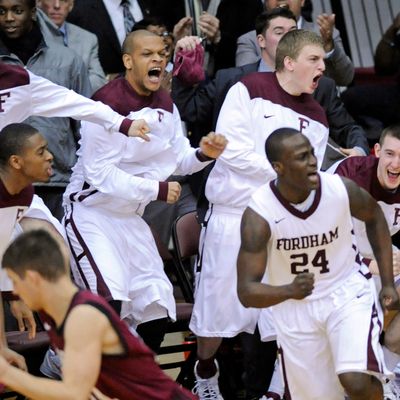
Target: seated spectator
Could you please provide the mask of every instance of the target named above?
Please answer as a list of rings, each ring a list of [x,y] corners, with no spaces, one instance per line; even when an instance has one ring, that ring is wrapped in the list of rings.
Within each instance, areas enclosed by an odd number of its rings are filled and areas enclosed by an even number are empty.
[[[95,35],[77,26],[66,21],[67,16],[73,7],[73,0],[37,0],[37,16],[41,23],[42,32],[45,38],[50,43],[51,39],[58,43],[64,45],[72,49],[83,59],[84,63],[88,70],[89,78],[93,92],[98,89],[106,83],[105,75],[99,61],[98,50],[98,41]]]
[[[343,102],[350,113],[366,130],[371,144],[379,140],[380,133],[383,128],[396,123],[400,121],[400,85],[399,76],[393,78],[393,83],[381,84],[371,84],[359,86],[354,86],[346,90],[342,95]],[[377,46],[374,60],[376,73],[379,75],[384,75],[388,76],[400,73],[400,12],[384,34]]]
[[[334,80],[338,86],[346,86],[350,84],[353,79],[354,73],[354,67],[350,58],[346,55],[339,32],[335,27],[335,14],[330,15],[324,14],[318,16],[316,23],[309,22],[301,16],[301,10],[304,0],[293,0],[289,1],[273,0],[265,0],[265,6],[266,10],[270,10],[278,6],[287,6],[297,18],[297,25],[299,29],[311,30],[321,35],[324,43],[324,49],[326,53],[325,64],[326,62],[326,75]],[[241,66],[252,62],[256,62],[260,57],[260,50],[257,44],[256,31],[254,30],[239,37],[237,42],[236,61],[236,66]]]

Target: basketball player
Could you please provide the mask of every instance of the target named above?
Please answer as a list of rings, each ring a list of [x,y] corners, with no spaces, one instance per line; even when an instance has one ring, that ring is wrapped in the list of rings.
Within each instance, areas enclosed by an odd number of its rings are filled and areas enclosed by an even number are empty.
[[[271,134],[265,144],[267,157],[278,177],[262,186],[254,193],[241,221],[241,246],[238,258],[238,295],[245,307],[271,307],[277,338],[282,350],[282,363],[288,394],[295,400],[323,399],[343,400],[345,391],[350,400],[382,399],[382,386],[379,380],[389,374],[384,362],[382,350],[379,343],[382,316],[371,283],[371,275],[366,266],[361,263],[353,232],[352,215],[366,223],[368,237],[378,263],[382,284],[379,299],[384,310],[399,308],[398,296],[393,284],[390,236],[381,208],[369,194],[351,181],[338,176],[317,172],[317,160],[309,140],[296,129],[282,128]]]
[[[107,131],[119,131],[130,136],[139,136],[147,140],[148,127],[144,121],[132,121],[119,115],[108,107],[99,102],[95,102],[68,89],[57,85],[46,79],[35,75],[21,67],[0,62],[0,129],[13,122],[21,122],[30,116],[55,117],[69,117],[81,120],[86,120],[103,125]]]
[[[211,133],[201,141],[199,149],[191,148],[187,139],[183,136],[179,114],[167,91],[160,89],[161,82],[166,63],[165,48],[162,38],[148,31],[139,30],[132,33],[126,38],[123,48],[123,60],[127,74],[108,83],[94,95],[95,100],[99,100],[133,119],[143,118],[149,123],[151,142],[142,144],[135,140],[119,134],[111,140],[101,132],[102,127],[86,122],[82,127],[81,153],[64,196],[67,209],[65,225],[75,265],[72,270],[79,285],[105,297],[115,309],[143,338],[156,353],[163,339],[168,318],[175,319],[175,303],[170,282],[166,275],[150,229],[141,216],[147,204],[155,198],[173,204],[180,196],[180,185],[176,182],[164,182],[173,173],[183,175],[199,171],[221,154],[227,142],[222,135]]]
[[[33,182],[47,182],[51,174],[52,155],[47,151],[47,142],[39,132],[31,126],[22,123],[8,125],[0,131],[0,218],[1,222],[0,239],[0,258],[10,241],[24,230],[32,228],[32,224],[43,227],[51,231],[62,240],[63,229],[60,223],[55,219],[39,197],[34,195]],[[36,324],[32,313],[20,301],[13,299],[10,303],[12,311],[18,321],[19,329],[24,330],[27,326],[31,338],[35,335]],[[3,293],[12,290],[12,284],[1,271],[0,276],[0,287]],[[5,343],[2,309],[0,306],[0,347]],[[24,366],[23,358],[15,354],[19,366]]]
[[[112,309],[105,300],[87,291],[79,291],[70,279],[69,270],[65,266],[65,261],[59,246],[52,236],[42,230],[33,230],[19,236],[7,249],[3,258],[3,266],[14,283],[14,290],[26,303],[32,309],[40,312],[51,341],[63,360],[63,379],[59,381],[35,377],[12,366],[0,356],[0,382],[32,399],[42,400],[51,399],[82,399],[115,398],[122,400],[194,400],[194,396],[180,387],[163,373],[155,361],[153,354],[138,337],[131,334],[126,325]],[[91,391],[95,387],[103,396],[95,395]]]
[[[255,73],[244,77],[229,90],[219,115],[216,130],[226,135],[228,142],[227,149],[217,161],[209,176],[205,189],[210,205],[206,218],[207,223],[202,232],[199,248],[202,254],[196,285],[195,301],[190,328],[198,337],[198,362],[195,369],[197,384],[196,389],[200,399],[222,399],[218,385],[218,369],[215,356],[223,337],[233,337],[243,331],[253,333],[260,313],[255,309],[246,309],[240,304],[236,289],[236,262],[240,244],[240,219],[253,191],[275,175],[264,154],[265,139],[276,129],[283,126],[290,126],[300,130],[308,137],[315,149],[320,167],[328,138],[328,129],[324,111],[312,96],[325,69],[323,45],[320,36],[308,31],[294,30],[285,34],[278,44],[276,55],[276,73]],[[264,340],[271,334],[262,330],[260,325],[260,332]]]

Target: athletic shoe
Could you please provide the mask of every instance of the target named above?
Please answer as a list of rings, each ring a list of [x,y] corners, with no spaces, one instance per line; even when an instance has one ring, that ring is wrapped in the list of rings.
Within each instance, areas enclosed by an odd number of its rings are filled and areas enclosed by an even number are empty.
[[[386,383],[383,385],[384,393],[383,399],[386,400],[400,400],[400,390],[394,381],[390,380],[390,381]]]
[[[270,393],[269,393],[265,395],[260,398],[259,400],[280,400],[281,398],[278,394],[272,393],[274,394]],[[270,396],[273,395],[273,397]]]
[[[194,388],[192,392],[198,396],[200,400],[224,400],[220,392],[218,383],[219,371],[218,364],[215,359],[215,364],[217,368],[217,372],[213,377],[205,379],[198,377],[197,370],[198,360],[195,365],[194,370],[196,379],[196,383]]]

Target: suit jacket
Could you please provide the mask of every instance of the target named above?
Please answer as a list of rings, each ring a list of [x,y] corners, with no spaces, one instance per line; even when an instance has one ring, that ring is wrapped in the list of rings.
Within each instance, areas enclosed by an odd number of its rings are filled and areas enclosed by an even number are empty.
[[[206,84],[193,87],[187,87],[176,77],[173,78],[172,85],[172,95],[174,102],[177,106],[183,120],[190,123],[197,124],[202,124],[211,130],[215,129],[218,116],[226,95],[230,88],[244,76],[258,71],[259,62],[242,66],[218,71],[215,78]],[[330,137],[339,145],[346,148],[360,147],[368,154],[369,148],[365,133],[361,127],[357,125],[351,116],[349,115],[337,93],[335,82],[331,79],[327,77],[322,77],[316,90],[314,93],[314,97],[324,109],[326,113],[330,130]]]
[[[354,75],[354,66],[350,58],[346,55],[338,29],[334,29],[333,35],[334,47],[333,53],[329,57],[325,59],[326,69],[326,75],[334,80],[338,86],[347,86],[352,82]],[[236,59],[236,65],[239,66],[258,61],[261,57],[261,51],[256,38],[256,31],[254,30],[239,37],[237,42]],[[302,29],[313,31],[319,34],[319,28],[317,24],[303,20],[303,24]]]
[[[92,91],[94,92],[105,84],[106,80],[104,72],[100,64],[98,53],[98,41],[96,36],[90,32],[70,23],[66,22],[67,35],[68,39],[68,47],[77,53],[82,59],[87,68]],[[52,22],[42,10],[38,9],[37,12],[37,17],[40,22],[41,30],[46,42],[50,44],[54,42],[60,45],[64,45],[63,36],[60,32],[58,27]]]
[[[74,7],[68,16],[68,21],[76,25],[93,33],[97,36],[99,45],[99,57],[102,68],[106,74],[115,73],[122,73],[125,69],[122,60],[121,46],[109,15],[105,6],[102,0],[75,0]],[[144,16],[149,16],[151,11],[149,7],[145,4],[145,0],[138,0]]]

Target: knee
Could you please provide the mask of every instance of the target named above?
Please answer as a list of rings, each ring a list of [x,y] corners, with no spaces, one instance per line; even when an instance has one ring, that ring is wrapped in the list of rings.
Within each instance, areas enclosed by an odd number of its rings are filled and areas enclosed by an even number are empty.
[[[348,373],[340,374],[339,377],[341,384],[344,388],[349,396],[352,398],[365,398],[365,399],[369,398],[371,391],[372,376],[365,373],[360,373],[354,372],[352,373]]]
[[[384,341],[384,345],[392,352],[400,355],[400,340],[399,333],[394,329],[390,329],[390,328],[385,332]]]

